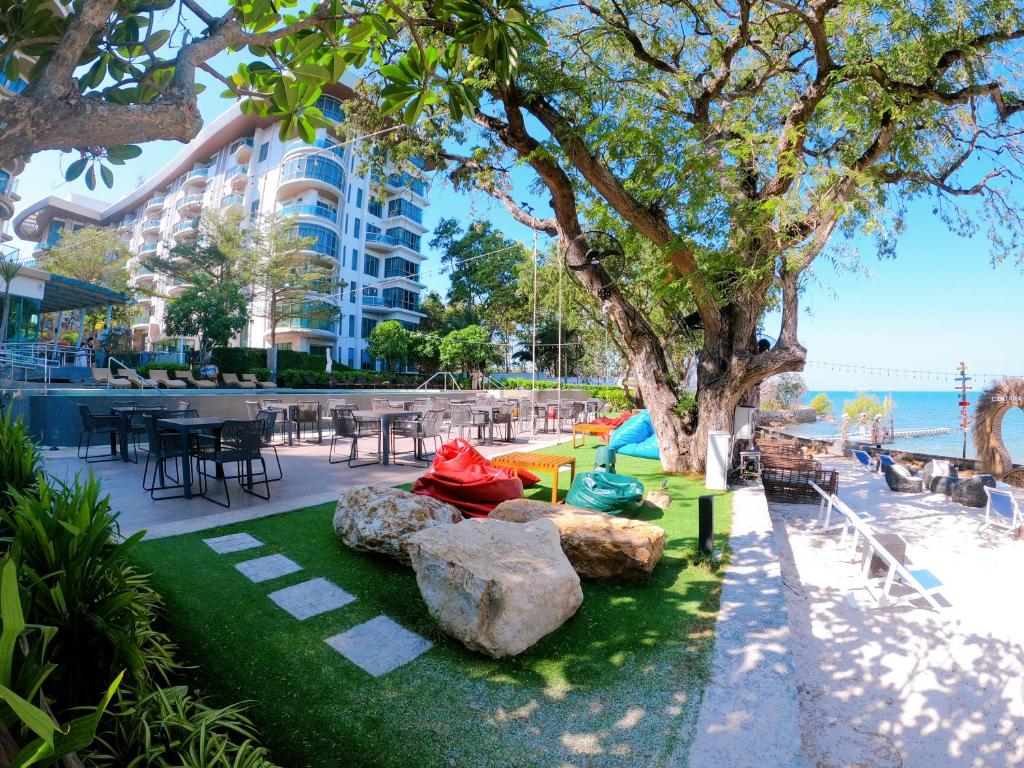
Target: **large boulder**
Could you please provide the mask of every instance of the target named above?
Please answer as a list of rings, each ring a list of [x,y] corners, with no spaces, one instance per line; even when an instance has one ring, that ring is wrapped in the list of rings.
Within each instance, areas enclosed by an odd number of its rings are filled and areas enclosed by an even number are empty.
[[[463,516],[455,507],[427,496],[418,495],[390,487],[369,485],[350,488],[343,493],[337,504],[333,522],[335,530],[346,545],[356,550],[376,552],[390,556],[408,564],[407,542],[411,535],[429,527],[450,525],[463,521]]]
[[[438,526],[421,531],[410,538],[408,546],[420,591],[429,611],[445,632],[463,642],[468,648],[495,657],[516,656],[560,626],[576,612],[583,599],[579,578],[560,548],[558,529],[551,521],[539,520],[523,525],[483,518],[467,520],[456,526]]]
[[[524,523],[540,519],[552,520],[559,530],[561,546],[573,567],[580,575],[594,579],[639,580],[649,576],[662,557],[666,537],[663,529],[650,523],[611,515],[603,512],[567,505],[559,505],[524,499],[504,501],[491,513],[490,518],[518,523]]]

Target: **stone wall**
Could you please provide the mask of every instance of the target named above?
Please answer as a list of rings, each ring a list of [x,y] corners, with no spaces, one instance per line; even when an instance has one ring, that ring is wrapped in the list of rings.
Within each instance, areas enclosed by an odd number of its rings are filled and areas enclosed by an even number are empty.
[[[814,409],[808,408],[795,408],[797,409],[777,410],[758,410],[758,422],[762,425],[770,425],[774,426],[783,425],[805,423],[814,423],[817,419],[817,413]]]

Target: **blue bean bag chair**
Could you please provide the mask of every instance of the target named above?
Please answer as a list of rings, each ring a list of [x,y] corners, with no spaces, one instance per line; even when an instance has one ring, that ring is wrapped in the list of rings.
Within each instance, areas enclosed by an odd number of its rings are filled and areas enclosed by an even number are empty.
[[[566,497],[566,504],[600,511],[611,514],[633,511],[643,505],[644,486],[636,478],[605,472],[585,472],[577,474]]]
[[[660,451],[656,435],[648,412],[645,410],[631,418],[622,425],[614,430],[608,444],[608,448],[618,454],[656,460],[660,459]]]

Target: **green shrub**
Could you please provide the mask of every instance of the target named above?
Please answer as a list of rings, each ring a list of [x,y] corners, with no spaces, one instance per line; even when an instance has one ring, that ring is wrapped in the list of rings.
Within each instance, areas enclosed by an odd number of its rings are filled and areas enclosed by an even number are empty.
[[[35,487],[41,467],[41,456],[38,446],[31,438],[23,421],[14,417],[12,408],[8,406],[0,417],[0,510],[9,508],[12,503],[10,493],[28,493]]]
[[[277,350],[277,370],[294,369],[325,372],[326,366],[326,357],[322,354],[313,355],[309,353],[291,350]],[[348,368],[338,363],[334,363],[332,367],[339,369]]]
[[[91,475],[84,483],[78,478],[73,486],[41,478],[33,494],[13,494],[14,505],[8,510],[0,511],[0,519],[15,534],[10,554],[20,564],[22,584],[33,593],[29,615],[31,622],[56,628],[51,657],[57,666],[50,679],[63,707],[90,703],[120,671],[127,669],[133,685],[164,682],[175,667],[170,640],[153,626],[161,600],[148,581],[127,558],[128,552],[143,537],[141,532],[120,541],[116,537],[116,516],[110,508],[109,497],[102,496],[99,482]]]
[[[217,709],[211,708],[189,695],[187,688],[181,686],[158,689],[139,697],[121,696],[114,709],[114,727],[98,740],[97,745],[87,757],[90,765],[115,767],[134,766],[155,768],[274,768],[265,749],[255,743],[256,734],[252,724],[237,705]]]
[[[310,372],[303,370],[288,369],[279,371],[277,377],[277,383],[281,386],[289,388],[302,388],[306,386],[304,376]]]
[[[564,385],[563,389],[584,390],[590,397],[602,399],[608,401],[609,407],[614,410],[622,410],[631,408],[632,404],[622,387],[610,385],[584,385]],[[507,378],[501,381],[506,388],[515,389],[531,389],[533,383],[531,379],[521,378]],[[537,390],[546,390],[557,389],[557,382],[545,381],[536,381]]]
[[[245,372],[254,374],[259,381],[269,381],[271,377],[271,373],[269,369],[264,367],[255,368],[250,371]]]
[[[824,416],[832,413],[834,408],[833,403],[827,395],[823,393],[819,393],[809,402],[809,407],[815,410],[819,416]]]
[[[178,371],[191,370],[191,366],[187,364],[175,363],[152,363],[143,367],[138,370],[139,374],[144,377],[148,377],[150,371],[155,370]]]
[[[213,350],[211,354],[210,362],[218,367],[221,372],[240,374],[253,372],[255,368],[265,368],[268,362],[267,357],[267,350],[263,348],[241,347],[220,347]]]

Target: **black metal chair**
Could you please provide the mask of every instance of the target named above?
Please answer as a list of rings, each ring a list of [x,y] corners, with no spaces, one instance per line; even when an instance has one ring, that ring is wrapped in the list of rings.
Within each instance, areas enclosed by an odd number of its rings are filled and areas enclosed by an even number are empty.
[[[230,509],[231,502],[228,484],[228,479],[237,479],[242,490],[265,500],[270,499],[269,479],[265,461],[261,453],[265,425],[261,421],[229,420],[224,422],[219,435],[200,434],[197,452],[197,460],[199,465],[200,493],[211,502]],[[214,478],[222,481],[226,502],[221,502],[208,495],[209,463],[218,467]],[[257,493],[253,483],[265,484],[266,495]],[[224,471],[224,467],[231,464],[236,465],[236,473],[232,475]],[[259,462],[262,472],[253,471],[254,462]]]
[[[493,418],[495,427],[504,425],[506,431],[505,442],[515,442],[515,431],[517,420],[517,404],[508,404],[502,404],[494,414]]]
[[[321,410],[320,403],[316,401],[300,401],[294,407],[292,411],[292,423],[294,426],[296,439],[301,441],[304,426],[308,426],[310,431],[314,430],[320,435],[321,423],[320,425]]]
[[[441,441],[441,432],[444,410],[428,410],[422,416],[410,418],[396,418],[392,420],[392,453],[395,458],[395,464],[399,463],[397,459],[399,453],[395,448],[397,438],[410,438],[413,442],[412,452],[417,460],[417,465],[425,461],[425,444],[427,440],[433,440],[435,453]]]
[[[351,446],[347,462],[349,467],[367,466],[381,462],[381,429],[379,420],[360,420],[355,417],[351,409],[343,408],[336,408],[331,410],[331,417],[334,434],[332,435],[329,453],[329,463],[334,464],[340,463],[346,459],[333,460],[333,455],[340,440],[347,439],[351,440]],[[377,451],[375,460],[353,464],[358,456],[358,443],[360,438],[377,437]]]
[[[81,404],[79,409],[82,426],[79,439],[77,456],[79,460],[84,460],[88,463],[96,463],[119,460],[118,456],[114,447],[119,439],[120,421],[118,417],[111,415],[97,415],[92,413],[87,405]],[[97,436],[104,437],[109,441],[111,448],[109,455],[90,458],[89,454],[93,440]],[[82,451],[84,442],[85,452],[84,457]]]
[[[157,415],[147,415],[142,418],[149,445],[143,475],[143,488],[150,493],[151,499],[156,500],[184,498],[184,486],[180,481],[179,461],[190,461],[189,456],[184,456],[181,449],[181,442],[177,432],[160,431],[156,425]],[[171,491],[181,488],[181,493],[157,496],[158,492]],[[151,482],[148,478],[151,460],[153,464],[153,474]],[[174,474],[170,475],[168,461],[173,461]],[[169,475],[174,482],[170,484],[166,483]],[[161,414],[158,418],[166,418],[166,414]]]
[[[488,420],[488,414],[475,412],[471,403],[457,403],[453,402],[450,406],[450,421],[448,427],[448,435],[450,439],[452,428],[458,429],[458,435],[461,439],[464,430],[468,430],[470,434],[476,429],[476,439],[481,439],[483,428],[487,426]]]
[[[275,433],[275,423],[279,412],[275,410],[266,410],[260,409],[257,413],[256,418],[263,426],[263,436],[261,444],[263,448],[268,448],[273,451],[274,456],[278,471],[278,477],[274,478],[268,478],[268,482],[274,482],[282,479],[283,473],[276,445],[274,441]]]

